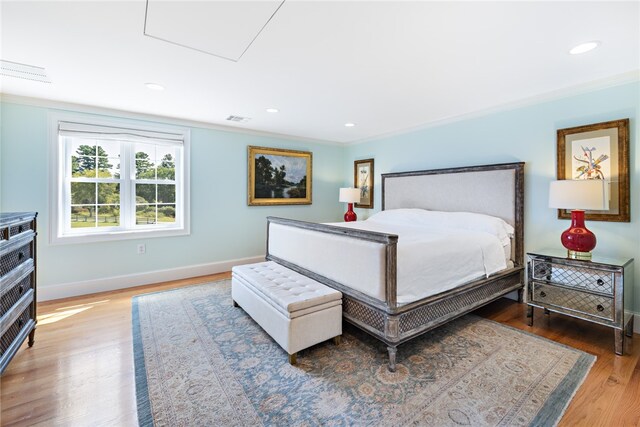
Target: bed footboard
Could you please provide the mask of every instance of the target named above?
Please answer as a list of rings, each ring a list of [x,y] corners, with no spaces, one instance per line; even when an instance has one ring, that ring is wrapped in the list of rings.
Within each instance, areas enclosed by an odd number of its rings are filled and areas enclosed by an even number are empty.
[[[369,231],[274,217],[267,217],[267,259],[277,262],[347,294],[358,298],[379,309],[393,312],[397,307],[397,235]]]

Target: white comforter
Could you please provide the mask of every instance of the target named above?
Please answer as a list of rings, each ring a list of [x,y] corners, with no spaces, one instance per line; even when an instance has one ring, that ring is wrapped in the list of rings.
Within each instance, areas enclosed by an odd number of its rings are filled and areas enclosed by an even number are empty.
[[[494,235],[483,231],[459,230],[435,225],[431,227],[423,224],[416,226],[409,224],[392,223],[372,218],[368,220],[350,223],[332,223],[331,225],[349,228],[354,228],[398,235],[397,256],[397,303],[404,304],[448,290],[475,279],[486,277],[507,267],[502,242]],[[351,256],[357,257],[358,253]]]

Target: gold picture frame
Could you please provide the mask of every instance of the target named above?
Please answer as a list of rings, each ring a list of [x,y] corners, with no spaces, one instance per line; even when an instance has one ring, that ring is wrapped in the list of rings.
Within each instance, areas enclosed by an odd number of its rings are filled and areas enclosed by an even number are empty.
[[[593,221],[630,222],[629,157],[629,119],[617,120],[557,130],[557,179],[604,179],[608,182],[609,210],[605,211],[586,211],[585,219]],[[558,209],[558,219],[571,219],[571,214],[569,209]]]
[[[275,205],[295,205],[312,204],[312,152],[252,146],[248,146],[248,206]]]
[[[364,160],[358,160],[354,161],[354,188],[360,189],[361,193],[361,198],[359,203],[355,203],[355,207],[360,208],[366,208],[371,209],[374,205],[374,159],[366,159]]]

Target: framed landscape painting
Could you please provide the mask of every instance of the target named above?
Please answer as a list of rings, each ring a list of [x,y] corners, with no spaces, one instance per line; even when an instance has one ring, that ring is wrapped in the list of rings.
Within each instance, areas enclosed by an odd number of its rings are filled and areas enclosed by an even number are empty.
[[[252,206],[263,205],[285,205],[312,204],[312,153],[310,152],[271,148],[248,146],[248,205]]]
[[[629,179],[629,119],[619,120],[557,130],[557,179],[600,179],[606,182],[606,189],[609,199],[609,209],[600,211],[586,211],[584,219],[597,221],[630,222]],[[570,209],[559,209],[558,218],[565,219],[571,219]]]
[[[373,197],[374,181],[374,159],[367,159],[365,160],[356,160],[354,163],[354,187],[360,189],[360,203],[355,203],[355,207],[360,208],[373,208],[374,201]]]

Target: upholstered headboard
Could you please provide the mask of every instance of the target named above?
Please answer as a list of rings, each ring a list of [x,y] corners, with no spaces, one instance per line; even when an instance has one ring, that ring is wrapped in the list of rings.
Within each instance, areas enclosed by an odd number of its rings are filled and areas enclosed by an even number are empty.
[[[456,211],[481,213],[501,218],[515,227],[515,259],[520,265],[523,261],[523,247],[524,171],[524,162],[477,166],[382,174],[382,209],[417,208],[442,211]]]

